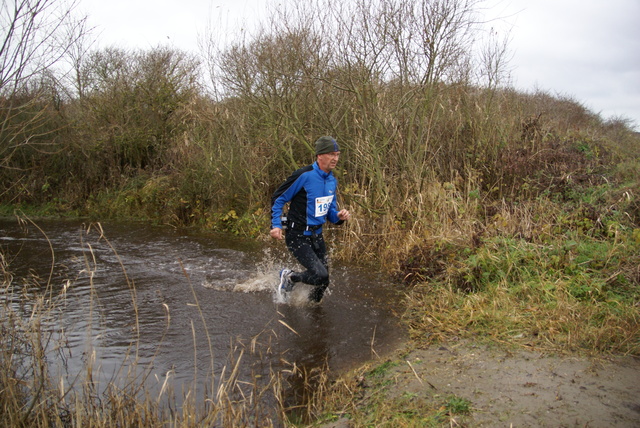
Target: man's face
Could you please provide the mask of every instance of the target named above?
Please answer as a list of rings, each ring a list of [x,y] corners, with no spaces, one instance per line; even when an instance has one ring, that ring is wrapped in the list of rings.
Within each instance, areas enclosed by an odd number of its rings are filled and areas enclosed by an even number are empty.
[[[324,154],[317,155],[317,161],[319,166],[323,171],[328,172],[332,171],[336,166],[339,159],[340,152],[339,151],[335,152],[332,152]]]

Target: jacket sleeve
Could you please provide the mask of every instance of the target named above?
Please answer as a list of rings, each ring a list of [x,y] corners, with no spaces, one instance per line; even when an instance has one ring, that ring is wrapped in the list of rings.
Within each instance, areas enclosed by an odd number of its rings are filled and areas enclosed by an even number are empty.
[[[275,191],[272,198],[271,221],[272,228],[282,228],[281,218],[284,206],[286,203],[291,201],[295,195],[299,192],[303,185],[303,181],[301,174],[294,173]]]

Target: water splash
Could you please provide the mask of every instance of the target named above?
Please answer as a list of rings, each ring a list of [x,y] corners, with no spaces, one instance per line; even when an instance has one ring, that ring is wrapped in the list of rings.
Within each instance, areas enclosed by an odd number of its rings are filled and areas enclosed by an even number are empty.
[[[265,248],[262,252],[262,256],[253,260],[252,272],[246,272],[246,268],[242,269],[230,269],[231,274],[227,274],[222,266],[229,266],[229,260],[226,260],[226,265],[219,266],[213,271],[206,274],[202,284],[203,287],[220,291],[246,293],[253,293],[269,291],[276,292],[277,286],[279,281],[278,276],[279,269],[275,266],[280,260],[273,256],[269,248]],[[247,266],[243,262],[242,266]]]
[[[257,272],[250,277],[240,282],[232,280],[220,281],[211,281],[207,280],[202,284],[206,288],[213,289],[219,291],[239,293],[253,293],[270,292],[274,303],[298,307],[310,306],[314,303],[309,301],[309,296],[312,287],[298,282],[295,287],[291,292],[284,294],[278,293],[279,277],[279,272],[271,267],[269,271],[261,271]],[[327,294],[330,294],[329,289]]]
[[[231,291],[236,292],[242,292],[246,293],[268,291],[276,292],[278,278],[276,272],[258,272],[258,273],[244,281],[233,285]]]

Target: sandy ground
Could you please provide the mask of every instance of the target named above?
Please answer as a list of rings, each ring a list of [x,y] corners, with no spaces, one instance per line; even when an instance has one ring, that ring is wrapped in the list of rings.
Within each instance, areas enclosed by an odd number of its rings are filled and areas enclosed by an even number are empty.
[[[411,396],[413,400],[424,400],[426,406],[435,399],[454,395],[472,402],[470,415],[456,416],[449,424],[453,426],[478,427],[640,427],[640,358],[630,356],[593,358],[552,356],[530,351],[511,352],[462,343],[449,346],[436,346],[428,349],[416,350],[405,356],[385,375],[391,382],[388,391],[390,397]],[[343,420],[334,426],[350,427],[349,421]]]
[[[412,364],[396,375],[405,379],[407,389],[419,390],[427,387],[445,394],[452,394],[470,400],[472,405],[472,414],[468,421],[468,426],[546,427],[640,427],[640,359],[632,357],[619,357],[604,359],[594,359],[548,356],[534,352],[520,351],[513,353],[463,345],[459,347],[441,347],[413,352],[407,359]]]

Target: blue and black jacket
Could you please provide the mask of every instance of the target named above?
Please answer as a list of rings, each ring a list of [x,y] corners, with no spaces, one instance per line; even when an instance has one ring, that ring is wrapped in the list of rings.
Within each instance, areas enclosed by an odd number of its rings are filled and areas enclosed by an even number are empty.
[[[344,222],[338,218],[338,208],[336,199],[337,187],[337,181],[332,172],[323,172],[316,162],[297,170],[274,192],[272,199],[272,228],[283,228],[281,218],[285,204],[290,201],[289,211],[287,216],[288,222],[287,228],[298,230],[303,230],[305,235],[309,235],[313,232],[320,233],[322,226],[327,219],[336,225]]]

